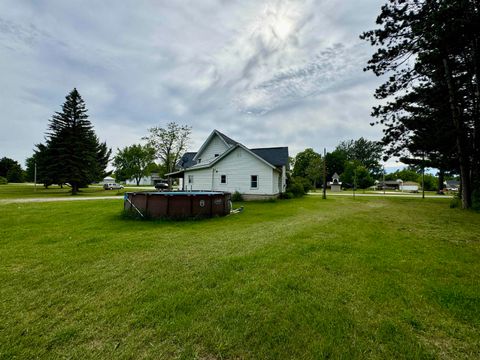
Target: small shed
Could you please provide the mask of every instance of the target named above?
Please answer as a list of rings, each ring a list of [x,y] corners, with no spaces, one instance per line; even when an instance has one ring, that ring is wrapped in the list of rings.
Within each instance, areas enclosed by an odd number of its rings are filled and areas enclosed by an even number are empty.
[[[111,183],[115,183],[115,179],[112,177],[108,176],[104,178],[101,183],[104,184]]]
[[[341,190],[341,184],[339,176],[337,173],[333,173],[335,174],[332,177],[332,182],[330,183],[331,191],[334,192],[340,192]]]

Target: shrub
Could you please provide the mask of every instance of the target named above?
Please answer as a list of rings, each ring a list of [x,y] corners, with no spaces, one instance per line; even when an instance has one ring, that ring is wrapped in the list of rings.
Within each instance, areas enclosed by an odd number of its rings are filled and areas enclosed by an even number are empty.
[[[459,192],[457,192],[454,196],[450,203],[450,208],[461,208],[461,193]]]
[[[460,208],[461,206],[461,200],[457,197],[456,197],[452,199],[450,203],[450,208]]]
[[[8,183],[7,179],[5,177],[1,177],[0,175],[0,185],[4,185]]]
[[[311,190],[313,189],[312,182],[311,184],[310,180],[302,177],[298,177],[294,179],[299,183],[302,185],[304,194],[306,194]]]
[[[281,193],[279,197],[281,199],[292,199],[294,196],[292,192],[287,192],[289,191],[282,193]]]
[[[243,201],[243,197],[240,192],[236,191],[232,194],[231,200],[232,202],[236,202]]]
[[[307,192],[308,192],[310,184],[309,184],[308,180],[304,179],[300,177],[297,177],[289,179],[287,186],[287,190],[286,192],[291,194],[293,198],[294,197],[301,197]]]
[[[475,189],[472,194],[472,209],[479,211],[480,211],[480,189]]]

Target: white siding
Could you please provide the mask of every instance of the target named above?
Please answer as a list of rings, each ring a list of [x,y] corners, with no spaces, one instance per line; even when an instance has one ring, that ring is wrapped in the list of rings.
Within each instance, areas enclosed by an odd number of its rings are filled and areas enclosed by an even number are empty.
[[[150,175],[145,177],[142,177],[140,180],[139,185],[144,186],[153,186],[153,182]],[[126,185],[135,185],[137,184],[135,179],[129,179],[125,181]]]
[[[196,155],[197,159],[201,159],[201,163],[200,164],[208,163],[214,159],[215,159],[215,154],[219,154],[220,155],[225,152],[228,148],[224,141],[220,139],[216,134],[211,140],[204,150],[199,154]]]
[[[417,191],[419,190],[419,186],[417,185],[400,185],[400,190],[403,191]]]
[[[279,193],[278,186],[278,172],[243,149],[237,148],[213,166],[213,168],[188,171],[185,171],[184,179],[186,186],[185,190],[210,190],[234,192],[238,191],[243,194],[260,195],[273,195]],[[250,188],[251,175],[258,175],[258,188],[254,189]],[[188,175],[194,175],[194,182],[192,186],[188,183]],[[226,175],[227,179],[227,184],[221,184],[221,175]],[[277,174],[275,179],[274,173]],[[274,187],[274,180],[276,185]]]
[[[274,194],[281,192],[279,186],[281,174],[277,171],[273,171],[273,175],[272,190]]]

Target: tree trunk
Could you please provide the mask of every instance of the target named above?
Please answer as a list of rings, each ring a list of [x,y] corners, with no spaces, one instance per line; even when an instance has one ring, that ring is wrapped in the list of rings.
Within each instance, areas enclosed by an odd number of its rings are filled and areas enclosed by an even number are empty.
[[[437,193],[439,194],[443,194],[444,182],[444,171],[441,167],[439,170],[438,179],[438,184]]]
[[[473,148],[472,177],[472,196],[477,197],[480,190],[480,60],[479,37],[477,34],[472,41],[473,59],[473,68],[475,79],[474,109],[473,138]],[[474,191],[476,195],[473,195]]]
[[[76,195],[78,191],[78,184],[74,182],[71,184],[72,188],[72,195]]]
[[[460,179],[462,191],[462,208],[466,209],[471,207],[470,167],[468,156],[465,150],[464,137],[464,127],[460,115],[461,113],[456,102],[455,91],[453,84],[452,77],[449,67],[448,61],[445,56],[443,59],[444,72],[449,94],[449,101],[452,119],[452,121],[455,127],[456,146],[458,151],[460,174]]]

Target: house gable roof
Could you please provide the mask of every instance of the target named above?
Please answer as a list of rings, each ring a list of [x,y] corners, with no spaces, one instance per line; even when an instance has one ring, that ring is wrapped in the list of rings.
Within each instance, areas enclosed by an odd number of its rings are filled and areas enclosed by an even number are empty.
[[[230,145],[234,145],[239,144],[238,142],[230,138],[224,134],[218,131],[219,130],[214,130],[226,143]]]
[[[240,148],[244,150],[255,158],[256,158],[263,163],[273,169],[276,169],[276,166],[275,166],[264,159],[247,148],[243,145],[239,143],[237,143],[237,145],[231,147],[219,156],[217,157],[212,161],[206,164],[197,164],[185,170],[193,170],[209,168],[213,166],[227,156],[236,149]]]
[[[200,148],[193,158],[194,161],[196,161],[198,156],[199,155],[206,149],[208,145],[215,136],[219,137],[225,144],[228,148],[229,148],[239,143],[237,142],[218,131],[218,130],[214,129]]]
[[[195,156],[198,153],[194,152],[186,152],[179,161],[178,160],[177,166],[184,169],[187,168],[188,168],[196,164],[196,161],[193,160]]]
[[[287,166],[288,162],[288,147],[273,147],[271,148],[260,148],[250,149],[250,151],[262,158],[266,161],[272,165],[277,166]]]
[[[241,148],[268,166],[274,169],[283,166],[288,166],[288,147],[281,147],[261,148],[249,149],[242,144],[234,140],[215,129],[212,132],[207,139],[202,145],[198,152],[186,152],[178,163],[178,166],[186,170],[193,170],[209,168],[225,157],[236,148]],[[226,145],[229,148],[209,163],[197,163],[197,156],[203,152],[215,135],[218,136]]]

